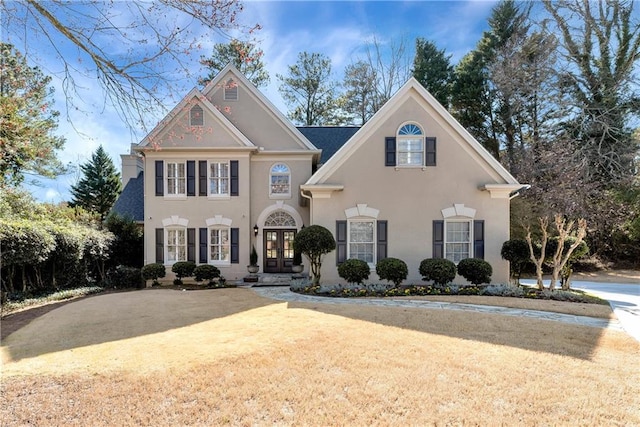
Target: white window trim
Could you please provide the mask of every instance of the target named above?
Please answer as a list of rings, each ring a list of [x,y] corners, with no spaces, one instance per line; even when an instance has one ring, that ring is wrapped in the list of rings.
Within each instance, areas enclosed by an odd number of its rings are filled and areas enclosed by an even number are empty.
[[[417,123],[413,122],[405,122],[400,125],[396,133],[396,169],[425,169],[425,160],[426,152],[425,139],[425,135],[423,127]],[[421,141],[421,146],[422,160],[421,164],[400,164],[400,141],[403,140],[414,139],[418,139],[418,137]],[[402,128],[407,125],[413,125],[419,128],[422,133],[419,135],[400,135],[399,133]]]
[[[230,160],[224,159],[218,160],[215,159],[207,161],[207,196],[209,199],[222,200],[226,200],[231,198],[231,164]],[[211,191],[211,164],[220,164],[224,163],[227,165],[228,176],[227,177],[228,182],[226,194],[213,194]]]
[[[370,217],[352,217],[347,220],[347,259],[351,259],[351,227],[352,223],[359,222],[368,222],[373,224],[373,252],[372,262],[367,262],[371,270],[375,270],[376,263],[377,257],[377,219]]]
[[[164,247],[163,249],[165,262],[164,264],[169,266],[175,264],[176,262],[187,261],[188,253],[187,228],[186,226],[169,226],[164,228]],[[182,231],[184,234],[184,250],[185,260],[169,260],[169,231],[175,231]]]
[[[454,223],[465,223],[469,224],[469,241],[467,242],[469,246],[469,250],[467,258],[473,258],[473,219],[461,218],[457,219],[444,219],[444,243],[443,254],[445,259],[449,259],[447,256],[447,244],[452,243],[466,243],[464,242],[449,242],[447,239],[447,225]],[[459,261],[457,262],[452,260],[457,266]]]
[[[291,169],[288,164],[281,162],[272,164],[269,170],[268,188],[269,198],[272,199],[291,199],[292,176]],[[288,170],[288,193],[272,193],[272,184],[273,168],[278,165],[284,165]],[[278,175],[283,175],[282,173]]]
[[[219,266],[231,266],[231,227],[223,225],[208,226],[208,242],[207,246],[208,256],[208,263],[212,265]],[[228,238],[227,247],[228,259],[227,261],[221,260],[216,260],[212,259],[212,253],[211,249],[213,245],[210,232],[214,230],[226,230]]]
[[[186,161],[164,161],[164,183],[166,190],[164,197],[165,199],[180,200],[187,200],[187,166]],[[180,193],[170,194],[169,178],[169,164],[176,164],[176,172],[178,169],[178,165],[184,165],[184,193]],[[177,175],[176,179],[178,180],[181,178]]]

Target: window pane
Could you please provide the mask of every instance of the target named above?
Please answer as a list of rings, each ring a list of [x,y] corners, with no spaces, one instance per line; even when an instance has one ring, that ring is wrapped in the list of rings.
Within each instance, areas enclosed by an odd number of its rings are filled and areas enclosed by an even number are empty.
[[[350,258],[354,258],[362,260],[368,263],[374,263],[374,221],[350,221],[349,236],[349,254]]]

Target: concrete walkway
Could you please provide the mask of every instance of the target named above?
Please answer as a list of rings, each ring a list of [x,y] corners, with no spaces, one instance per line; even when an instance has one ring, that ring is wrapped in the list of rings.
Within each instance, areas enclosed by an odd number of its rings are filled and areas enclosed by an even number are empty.
[[[406,298],[399,299],[387,298],[337,298],[306,295],[291,292],[288,287],[280,286],[278,287],[256,287],[251,289],[261,296],[277,300],[291,302],[309,302],[341,305],[348,304],[354,304],[395,307],[404,307],[451,310],[496,314],[519,317],[527,317],[546,320],[558,321],[572,324],[603,328],[609,328],[620,331],[625,331],[619,321],[541,311],[491,306],[456,303],[439,302]]]

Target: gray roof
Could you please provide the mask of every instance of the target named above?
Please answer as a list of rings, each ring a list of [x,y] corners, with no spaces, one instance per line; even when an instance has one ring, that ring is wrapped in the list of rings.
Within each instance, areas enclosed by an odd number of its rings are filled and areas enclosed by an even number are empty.
[[[322,150],[322,153],[320,163],[326,163],[332,155],[345,144],[360,128],[355,126],[338,127],[328,126],[302,126],[297,128],[313,145]]]
[[[144,222],[144,183],[143,172],[140,172],[136,178],[131,178],[116,201],[111,211],[123,216],[132,218],[136,222]]]

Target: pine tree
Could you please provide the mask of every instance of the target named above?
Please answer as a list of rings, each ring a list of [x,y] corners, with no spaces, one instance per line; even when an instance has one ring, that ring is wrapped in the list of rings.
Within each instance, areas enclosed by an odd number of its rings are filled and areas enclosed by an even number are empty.
[[[79,206],[89,211],[99,213],[101,221],[103,221],[111,209],[122,190],[122,186],[119,173],[116,169],[111,159],[100,145],[92,156],[91,160],[80,166],[84,176],[77,183],[71,187],[71,193],[73,197],[71,204],[73,206]]]
[[[416,41],[416,53],[414,58],[413,75],[445,108],[448,109],[451,91],[451,83],[453,79],[453,67],[450,62],[451,55],[446,55],[445,50],[438,49],[435,43],[419,37]]]
[[[216,77],[219,72],[228,64],[231,63],[241,72],[257,87],[266,86],[270,80],[269,74],[262,60],[264,53],[256,44],[233,39],[228,43],[219,43],[214,45],[211,57],[207,58],[201,58],[200,63],[206,67],[208,71],[208,75],[199,80],[199,84],[205,85]]]

